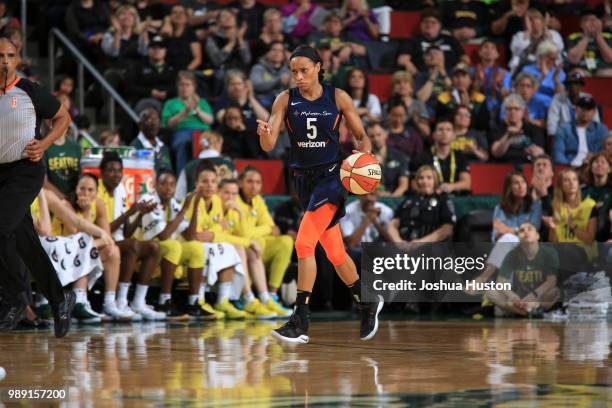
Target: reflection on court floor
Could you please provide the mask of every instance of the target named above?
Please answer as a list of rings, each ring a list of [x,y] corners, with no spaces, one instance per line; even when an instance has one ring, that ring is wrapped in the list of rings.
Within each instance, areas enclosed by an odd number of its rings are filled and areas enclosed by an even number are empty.
[[[156,406],[180,404],[184,406],[366,406],[505,407],[539,406],[606,407],[612,399],[612,372],[610,368],[610,324],[604,321],[555,323],[512,320],[491,321],[454,321],[444,322],[384,321],[377,336],[372,342],[360,342],[356,321],[314,322],[311,328],[311,344],[292,346],[281,344],[268,335],[278,323],[244,322],[224,322],[201,325],[139,324],[76,329],[66,340],[57,340],[48,332],[23,331],[0,335],[0,364],[8,374],[0,383],[3,401],[7,404],[6,390],[21,388],[68,389],[68,406]]]

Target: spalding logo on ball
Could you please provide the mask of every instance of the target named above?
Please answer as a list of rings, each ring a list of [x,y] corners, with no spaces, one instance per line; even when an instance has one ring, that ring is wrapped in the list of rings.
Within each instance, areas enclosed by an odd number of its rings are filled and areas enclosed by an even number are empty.
[[[344,160],[340,170],[340,178],[343,186],[350,192],[357,195],[363,195],[374,191],[380,183],[382,175],[381,167],[376,158],[369,154],[359,152],[351,155]]]

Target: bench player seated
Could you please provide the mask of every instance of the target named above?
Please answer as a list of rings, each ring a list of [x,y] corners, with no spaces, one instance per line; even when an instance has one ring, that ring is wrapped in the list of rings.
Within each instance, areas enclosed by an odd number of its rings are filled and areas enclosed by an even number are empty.
[[[259,255],[251,253],[251,259],[254,265],[263,262],[269,269],[268,286],[269,298],[264,304],[271,310],[275,312],[280,316],[291,316],[291,311],[281,306],[277,293],[291,260],[294,247],[294,240],[288,235],[281,235],[280,229],[275,223],[261,194],[263,185],[262,176],[258,169],[248,166],[240,173],[239,178],[240,193],[238,199],[243,215],[243,229],[245,236],[258,241],[262,249]]]
[[[162,169],[157,175],[156,190],[142,197],[140,201],[156,203],[154,210],[144,215],[141,220],[140,231],[144,240],[155,240],[159,242],[161,258],[161,285],[158,306],[156,310],[165,313],[170,320],[181,320],[186,317],[197,320],[209,320],[218,318],[212,311],[204,310],[199,303],[199,294],[205,260],[204,249],[199,241],[182,239],[181,234],[190,229],[195,230],[197,218],[193,217],[189,222],[185,217],[189,206],[198,192],[192,193],[186,197],[182,206],[174,197],[176,190],[176,176],[170,170]],[[183,274],[182,265],[186,265],[189,288],[188,304],[185,309],[186,315],[172,303],[172,284],[174,279],[180,279]]]
[[[187,210],[186,217],[190,222],[195,218],[195,228],[189,228],[182,234],[187,241],[196,240],[202,243],[204,249],[206,260],[200,294],[200,302],[203,309],[213,313],[219,313],[229,319],[243,319],[247,316],[245,312],[236,308],[229,300],[239,298],[243,286],[244,272],[239,255],[234,246],[222,240],[223,231],[219,223],[223,216],[223,206],[220,198],[216,195],[218,187],[218,177],[214,166],[200,166],[196,181],[196,193]],[[213,310],[205,301],[205,289],[216,285],[218,289],[218,296]]]
[[[138,280],[131,304],[131,310],[146,320],[167,320],[165,313],[155,311],[152,307],[146,304],[146,296],[152,276],[158,261],[160,250],[159,242],[152,240],[141,241],[131,238],[141,221],[143,216],[155,208],[153,203],[140,201],[128,208],[127,201],[127,193],[122,183],[123,175],[123,165],[122,160],[116,152],[105,152],[100,164],[101,178],[98,188],[98,196],[104,202],[107,218],[112,221],[110,226],[113,237],[121,253],[121,259],[120,276],[117,297],[117,307],[121,310],[128,310],[128,294],[133,274],[139,261],[140,265]]]
[[[243,290],[244,310],[255,318],[263,319],[268,318],[281,317],[285,315],[285,309],[276,304],[277,308],[282,308],[283,314],[278,313],[268,306],[272,300],[269,294],[265,268],[261,259],[262,247],[258,240],[247,236],[244,227],[244,221],[245,215],[238,201],[239,189],[237,179],[227,179],[220,182],[219,195],[223,202],[224,216],[220,223],[224,230],[224,239],[237,246],[247,273]],[[255,298],[251,288],[251,278],[256,289],[259,299]]]

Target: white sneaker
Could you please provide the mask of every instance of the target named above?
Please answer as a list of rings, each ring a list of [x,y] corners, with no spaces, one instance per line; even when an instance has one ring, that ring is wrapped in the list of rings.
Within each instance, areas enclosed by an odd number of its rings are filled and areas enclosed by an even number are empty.
[[[131,321],[134,322],[139,322],[143,320],[143,317],[128,306],[127,303],[123,304],[119,302],[117,302],[117,307],[122,314],[128,314],[132,316]]]
[[[150,306],[145,304],[140,305],[136,305],[132,304],[131,307],[134,312],[142,316],[143,319],[153,321],[158,321],[167,320],[167,316],[165,313],[156,311]]]
[[[113,303],[109,305],[105,304],[104,303],[103,310],[109,321],[133,321],[136,314],[128,307],[122,309],[118,308],[117,303]]]
[[[100,318],[104,317],[103,316],[103,314],[98,313],[92,309],[90,304],[89,301],[86,301],[84,305],[85,305],[85,310],[91,314]]]

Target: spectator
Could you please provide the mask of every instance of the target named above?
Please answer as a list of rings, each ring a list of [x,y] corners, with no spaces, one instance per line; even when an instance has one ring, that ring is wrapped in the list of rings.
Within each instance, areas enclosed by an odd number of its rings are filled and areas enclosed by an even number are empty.
[[[311,19],[320,9],[318,6],[309,0],[293,0],[295,1],[282,7],[281,12],[283,16],[283,32],[297,39],[304,40],[309,34],[318,28],[312,24]]]
[[[540,314],[551,309],[557,304],[560,294],[556,285],[559,272],[559,258],[557,252],[552,248],[539,244],[539,235],[536,227],[528,222],[524,222],[518,229],[520,244],[509,253],[502,263],[496,282],[501,283],[511,283],[512,291],[493,291],[487,292],[487,297],[496,305],[495,316],[508,314],[522,316]]]
[[[158,35],[161,29],[165,18],[168,12],[168,5],[152,0],[139,0],[141,1],[132,2],[134,6],[137,10],[141,21],[145,21],[147,24],[147,29],[152,37],[153,36]]]
[[[541,127],[545,127],[545,121],[548,108],[551,102],[551,98],[538,93],[539,83],[535,77],[532,74],[525,72],[518,74],[514,82],[514,90],[523,100],[528,113],[528,116],[524,119],[528,122],[536,126]],[[500,109],[500,117],[503,121],[505,118],[505,109]]]
[[[282,15],[278,9],[271,8],[266,10],[263,16],[263,26],[260,36],[252,42],[251,51],[253,61],[258,61],[268,50],[270,44],[274,41],[279,41],[283,43],[285,47],[285,50],[293,50],[295,47],[295,40],[290,36],[283,34],[282,29]]]
[[[170,15],[165,18],[160,34],[165,39],[166,45],[166,61],[177,70],[194,70],[201,66],[202,60],[202,48],[193,31],[188,25],[187,14],[186,8],[182,4],[177,4],[172,7]]]
[[[583,76],[579,70],[575,70],[565,79],[565,87],[566,91],[555,94],[548,111],[547,120],[547,131],[549,136],[554,136],[559,128],[562,124],[574,121],[576,118],[576,112],[575,105],[580,97],[591,97],[591,95],[582,91],[585,84]],[[594,120],[596,122],[600,122],[599,112],[596,110]]]
[[[556,164],[569,164],[575,167],[580,167],[586,161],[588,161],[591,155],[603,149],[603,142],[608,133],[608,129],[605,124],[593,121],[597,110],[597,106],[594,100],[589,96],[579,98],[576,104],[576,117],[575,121],[562,124],[557,131],[554,139],[553,152],[553,158]]]
[[[612,135],[609,131],[609,133],[604,142],[604,151],[609,155],[612,157]]]
[[[266,7],[256,0],[235,0],[226,7],[237,9],[238,10],[247,28],[244,37],[247,41],[250,41],[256,39],[262,31],[263,23],[263,18]]]
[[[236,169],[232,158],[221,154],[223,147],[224,140],[222,135],[215,131],[207,131],[202,133],[200,140],[200,144],[202,148],[197,159],[190,160],[180,173],[177,183],[176,198],[181,200],[190,192],[194,190],[196,183],[196,174],[198,174],[198,167],[205,161],[214,165],[219,181],[230,179],[235,179],[237,176]]]
[[[284,90],[288,88],[291,78],[291,73],[286,62],[284,44],[279,41],[274,41],[269,44],[269,49],[265,55],[253,67],[250,74],[250,80],[253,85],[253,89],[257,98],[264,108],[270,109],[277,95]]]
[[[547,98],[547,104],[550,105],[553,96],[557,93],[564,91],[563,83],[566,77],[565,73],[561,67],[557,62],[559,58],[559,50],[552,41],[544,40],[538,46],[536,52],[537,63],[525,66],[522,71],[530,74],[539,79],[539,87],[536,93]]]
[[[518,32],[524,29],[524,20],[530,4],[530,0],[501,0],[497,5],[491,26],[491,31],[494,36],[498,36],[504,37],[506,45],[509,44],[514,35]]]
[[[472,0],[460,0],[458,1],[446,2],[442,8],[443,26],[451,30],[453,37],[462,43],[481,36],[485,34],[484,30],[488,30],[488,26],[490,17],[488,8],[483,2]]]
[[[549,229],[549,235],[548,240],[551,242],[593,244],[595,237],[598,214],[595,201],[591,198],[583,198],[580,189],[578,175],[574,169],[567,168],[560,171],[557,177],[555,185],[553,203],[554,216],[543,217],[543,221]],[[587,254],[593,254],[593,249],[588,249],[585,247]],[[594,247],[595,252],[598,248]]]
[[[191,157],[192,139],[193,131],[198,130],[206,131],[210,129],[210,125],[214,122],[214,118],[211,107],[205,99],[199,97],[196,91],[196,80],[194,75],[187,71],[182,71],[178,73],[177,81],[178,97],[165,101],[162,113],[162,127],[168,128],[173,131],[171,146],[173,151],[176,156],[176,172],[180,172]]]
[[[415,173],[422,165],[429,165],[433,167],[438,178],[437,189],[437,193],[456,193],[454,194],[467,193],[471,188],[471,178],[467,161],[461,152],[454,151],[451,147],[455,137],[452,120],[443,118],[438,120],[434,129],[433,136],[434,143],[431,149],[424,150],[416,159],[411,161],[410,165],[411,173]],[[414,181],[412,186],[416,188],[417,180]]]
[[[381,105],[379,99],[376,95],[370,93],[369,88],[369,81],[364,71],[359,68],[352,68],[348,73],[348,82],[346,90],[353,100],[355,106],[359,115],[364,122],[376,121],[380,120],[382,113]]]
[[[585,175],[586,183],[582,190],[582,197],[593,199],[596,203],[595,207],[598,212],[598,216],[596,232],[596,239],[601,242],[607,242],[611,229],[612,191],[612,158],[603,152],[599,152],[590,159]]]
[[[264,154],[259,144],[259,141],[248,127],[242,110],[239,105],[232,104],[227,107],[224,115],[221,121],[221,125],[220,130],[224,140],[223,149],[223,154],[233,158],[252,159],[263,158]]]
[[[91,125],[89,118],[85,115],[79,115],[74,118],[73,122],[77,129],[77,133],[76,142],[80,145],[81,149],[84,149],[98,146],[98,142],[96,140],[90,132]]]
[[[104,34],[101,45],[102,49],[108,58],[114,68],[123,67],[124,72],[127,64],[133,63],[141,60],[143,56],[147,56],[147,50],[149,39],[146,24],[141,25],[140,19],[137,10],[133,6],[125,5],[119,8],[111,19],[111,28]]]
[[[406,111],[406,107],[401,101],[390,107],[388,118],[389,120],[389,133],[388,146],[398,150],[410,158],[420,154],[423,150],[424,146],[423,138],[415,129],[407,127],[406,125],[408,117]]]
[[[453,208],[446,195],[439,193],[440,187],[436,170],[431,165],[424,165],[417,170],[415,176],[416,196],[408,198],[398,207],[388,227],[388,234],[393,242],[405,241],[410,242],[439,242],[447,240],[452,237],[453,229],[456,219]]]
[[[176,82],[177,72],[173,65],[166,64],[166,56],[167,54],[166,43],[161,36],[156,36],[151,39],[148,49],[148,59],[132,67],[127,75],[126,87],[125,91],[129,99],[135,106],[137,113],[146,107],[154,107],[158,112],[162,111],[163,104],[167,99],[176,96]]]
[[[459,105],[455,110],[453,116],[453,122],[455,135],[455,139],[452,145],[453,150],[462,152],[468,161],[477,161],[486,162],[489,157],[488,149],[489,151],[488,141],[484,132],[471,129],[471,113],[469,108],[464,105]]]
[[[372,145],[372,151],[380,163],[382,168],[383,179],[381,183],[383,188],[379,193],[380,196],[388,196],[399,197],[404,195],[407,191],[409,187],[409,172],[408,157],[398,150],[392,147],[387,146],[388,133],[379,122],[371,122],[367,125],[366,130]]]
[[[8,15],[7,4],[8,0],[0,0],[0,32],[10,29],[20,29],[21,27],[20,21],[15,17]]]
[[[140,112],[140,118],[139,127],[140,131],[137,136],[130,145],[138,149],[152,149],[155,153],[155,170],[157,174],[162,169],[172,170],[172,163],[169,149],[161,140],[158,136],[160,129],[160,119],[158,111],[153,108],[147,108]]]
[[[208,36],[205,48],[207,57],[211,66],[215,71],[214,78],[222,84],[228,70],[235,69],[244,69],[251,64],[251,56],[249,47],[244,37],[246,30],[246,26],[231,10],[225,9],[220,12],[215,31]],[[218,94],[219,89],[215,89],[215,94]]]
[[[75,192],[80,170],[81,148],[77,143],[67,139],[65,134],[53,143],[44,154],[44,159],[47,170],[47,176],[45,180],[44,187],[56,193],[58,197],[66,199],[70,194]]]
[[[121,147],[121,140],[119,132],[116,130],[108,130],[101,132],[100,137],[99,136],[101,146],[108,147]]]
[[[531,224],[538,230],[540,229],[542,213],[541,201],[534,201],[532,196],[529,191],[526,177],[522,171],[514,170],[507,174],[504,180],[501,201],[495,208],[493,214],[493,227],[491,239],[494,243],[507,234],[513,235],[518,238],[518,231],[520,226],[527,222]],[[501,242],[506,242],[510,240],[505,238]]]
[[[374,12],[370,10],[366,0],[343,0],[340,12],[343,28],[349,38],[356,42],[369,41],[376,41],[379,37],[380,29],[377,18]]]
[[[437,97],[436,115],[438,118],[445,117],[451,117],[457,106],[462,105],[469,107],[472,117],[472,127],[478,130],[487,130],[489,127],[489,114],[485,104],[485,96],[479,92],[472,89],[472,79],[470,75],[470,67],[466,64],[460,63],[453,69],[452,80],[452,87],[449,91],[443,92]]]
[[[58,98],[63,95],[71,100],[70,107],[71,105],[69,112],[72,118],[74,118],[79,115],[79,111],[72,101],[74,89],[74,80],[72,77],[64,75],[59,75],[55,83],[53,95]]]
[[[384,203],[379,202],[375,193],[360,195],[356,200],[346,206],[346,214],[340,221],[340,227],[348,248],[354,252],[361,253],[361,243],[385,242],[388,235],[386,231],[393,217],[393,210]]]
[[[398,53],[397,64],[406,68],[405,69],[413,74],[426,69],[426,64],[424,58],[425,53],[430,46],[435,45],[444,53],[445,70],[448,72],[457,64],[464,55],[464,51],[461,45],[455,38],[441,32],[441,21],[438,12],[434,9],[426,9],[421,12],[420,30],[420,34],[410,42],[401,43]]]
[[[66,29],[69,37],[76,42],[77,47],[91,60],[95,62],[99,62],[101,55],[100,45],[107,29],[111,24],[111,20],[108,8],[105,3],[99,0],[73,0],[66,10],[65,19]]]
[[[427,69],[418,73],[415,82],[416,95],[418,100],[426,104],[432,114],[436,106],[438,96],[446,90],[451,88],[452,82],[446,71],[444,59],[444,54],[437,45],[431,45],[425,52],[424,58]]]
[[[492,130],[491,140],[493,141],[491,148],[491,153],[493,157],[499,161],[507,162],[516,164],[529,162],[531,159],[544,153],[545,141],[545,136],[542,129],[530,123],[524,119],[526,107],[524,100],[519,94],[510,94],[504,101],[502,108],[505,113],[503,123]]]
[[[516,33],[512,38],[510,49],[512,53],[512,57],[508,65],[512,72],[520,72],[523,66],[531,65],[537,62],[537,50],[541,43],[545,41],[550,41],[555,45],[558,52],[562,51],[564,47],[563,40],[561,36],[558,32],[547,27],[547,21],[539,10],[531,7],[526,13],[524,20],[525,24],[525,30]],[[562,61],[559,54],[554,62],[553,66]]]
[[[218,122],[222,122],[226,107],[231,104],[236,104],[240,106],[248,128],[253,130],[257,127],[256,120],[258,119],[267,121],[270,113],[261,105],[255,96],[251,82],[247,80],[243,72],[239,70],[232,70],[227,73],[225,80],[225,94],[217,102],[215,106],[216,117]]]
[[[592,9],[587,8],[582,10],[580,24],[582,32],[572,34],[568,37],[567,44],[567,56],[570,63],[582,69],[584,75],[610,76],[612,65],[612,34],[608,32],[603,32],[602,23],[596,11]]]
[[[471,69],[471,75],[474,79],[474,89],[484,94],[486,98],[485,103],[490,114],[496,114],[503,100],[510,92],[509,86],[506,85],[511,82],[511,77],[509,72],[499,65],[499,52],[496,44],[492,40],[486,39],[480,44],[479,54],[480,62],[476,67]]]
[[[553,182],[554,172],[552,158],[545,154],[543,154],[536,157],[533,161],[533,171],[531,183],[533,200],[539,200],[541,203],[543,215],[548,216],[552,214]]]
[[[420,132],[423,137],[428,137],[431,132],[429,121],[429,114],[426,105],[413,97],[414,91],[414,84],[412,75],[406,71],[396,71],[392,77],[392,93],[389,105],[385,111],[389,111],[389,107],[401,101],[406,108],[406,114],[409,122]]]

